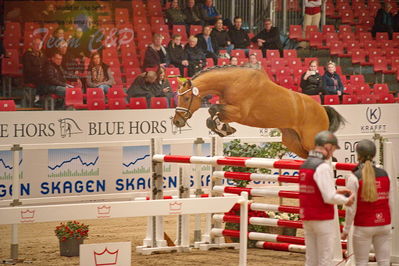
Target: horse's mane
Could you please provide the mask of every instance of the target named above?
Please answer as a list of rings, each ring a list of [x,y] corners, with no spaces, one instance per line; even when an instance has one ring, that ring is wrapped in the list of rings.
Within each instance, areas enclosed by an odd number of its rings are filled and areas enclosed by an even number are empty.
[[[238,68],[249,69],[253,69],[245,66],[228,65],[224,65],[220,66],[219,65],[208,68],[204,69],[197,73],[192,77],[192,81],[193,80],[199,76],[205,73],[209,72],[213,70],[227,69],[232,68]]]

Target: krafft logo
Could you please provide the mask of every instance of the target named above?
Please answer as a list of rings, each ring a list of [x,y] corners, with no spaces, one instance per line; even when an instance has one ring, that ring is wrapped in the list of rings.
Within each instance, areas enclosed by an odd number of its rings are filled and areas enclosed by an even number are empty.
[[[375,124],[380,121],[381,117],[381,107],[375,108],[368,107],[366,111],[366,115],[367,119],[371,124]]]
[[[387,130],[387,126],[388,125],[379,123],[381,121],[382,117],[382,109],[379,107],[367,107],[365,114],[367,120],[369,124],[365,124],[360,126],[360,129],[361,133],[377,133],[386,132]]]
[[[28,209],[24,210],[21,210],[21,222],[24,223],[34,222],[35,212],[35,210],[33,209]]]
[[[117,265],[118,261],[118,257],[119,249],[113,252],[109,251],[106,246],[106,248],[100,253],[99,253],[95,251],[93,252],[95,263],[96,266],[115,265]]]

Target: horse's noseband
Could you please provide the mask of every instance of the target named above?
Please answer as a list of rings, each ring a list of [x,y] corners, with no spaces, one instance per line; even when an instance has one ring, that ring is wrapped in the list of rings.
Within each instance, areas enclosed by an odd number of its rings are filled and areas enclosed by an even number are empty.
[[[192,116],[192,112],[190,110],[194,97],[200,97],[199,93],[199,89],[196,87],[191,87],[183,92],[181,92],[177,91],[177,95],[180,96],[181,96],[191,91],[192,92],[188,108],[180,107],[176,107],[175,109],[178,114],[184,119],[184,123],[185,122]],[[181,113],[185,113],[183,115],[179,114]]]

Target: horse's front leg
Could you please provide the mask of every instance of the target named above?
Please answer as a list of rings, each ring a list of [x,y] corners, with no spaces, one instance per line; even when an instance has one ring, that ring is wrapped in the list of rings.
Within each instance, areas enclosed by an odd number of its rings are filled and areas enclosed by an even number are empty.
[[[232,134],[237,130],[231,126],[227,122],[238,121],[240,113],[239,112],[239,108],[231,105],[220,104],[216,104],[211,106],[208,110],[211,116],[207,120],[207,127],[219,135],[219,136],[224,137]]]

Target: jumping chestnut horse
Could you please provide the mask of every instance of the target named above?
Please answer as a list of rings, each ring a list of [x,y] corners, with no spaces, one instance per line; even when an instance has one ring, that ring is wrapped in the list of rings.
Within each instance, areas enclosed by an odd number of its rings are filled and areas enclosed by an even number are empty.
[[[234,133],[235,129],[228,125],[231,121],[244,125],[261,128],[279,128],[282,133],[282,142],[288,149],[303,158],[307,158],[309,151],[314,148],[314,137],[319,131],[328,130],[335,132],[345,122],[344,118],[332,108],[327,106],[322,106],[313,99],[307,95],[295,92],[280,86],[271,81],[264,71],[242,67],[229,66],[225,67],[217,67],[206,70],[199,73],[191,79],[180,85],[178,92],[178,104],[173,121],[174,125],[181,127],[185,126],[186,122],[201,105],[201,98],[208,95],[219,95],[221,104],[212,105],[209,109],[210,117],[207,121],[207,126],[222,137]]]

